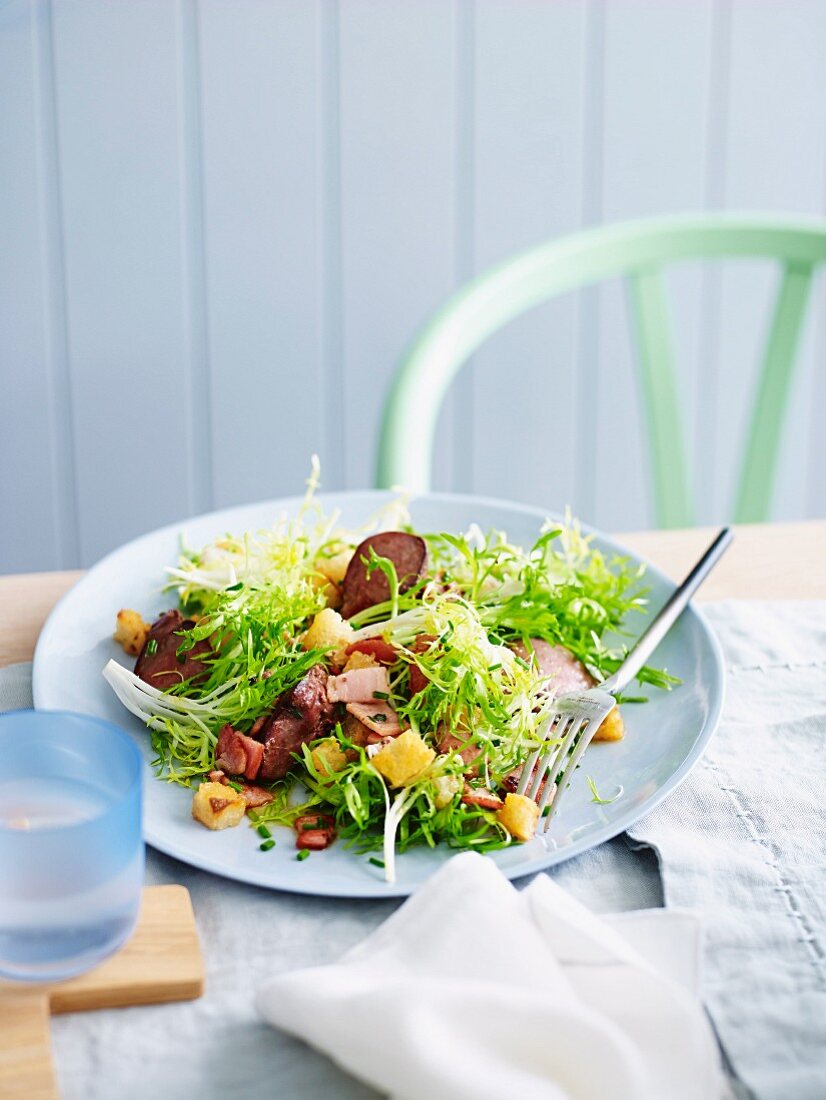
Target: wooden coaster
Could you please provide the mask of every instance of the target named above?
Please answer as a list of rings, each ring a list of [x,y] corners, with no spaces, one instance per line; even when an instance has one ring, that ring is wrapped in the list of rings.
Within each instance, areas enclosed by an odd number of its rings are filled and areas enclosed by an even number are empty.
[[[180,885],[147,887],[144,891],[137,929],[120,952],[96,968],[76,978],[55,984],[25,985],[0,981],[0,1100],[56,1100],[59,1096],[52,1059],[49,1026],[50,1014],[196,999],[203,993],[204,977],[203,962],[189,892]]]

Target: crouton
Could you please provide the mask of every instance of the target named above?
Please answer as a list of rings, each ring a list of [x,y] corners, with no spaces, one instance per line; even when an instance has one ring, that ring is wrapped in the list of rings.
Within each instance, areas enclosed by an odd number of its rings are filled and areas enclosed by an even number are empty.
[[[315,563],[316,575],[313,582],[317,587],[323,591],[328,607],[335,609],[341,606],[342,600],[341,585],[353,552],[348,548],[329,558],[325,557],[318,558]]]
[[[116,619],[116,628],[113,639],[120,644],[127,653],[133,656],[138,656],[146,643],[150,629],[150,624],[144,621],[141,615],[136,611],[129,609],[123,609],[118,612]]]
[[[311,758],[313,766],[322,776],[330,775],[341,770],[347,762],[347,758],[338,741],[334,737],[329,737],[318,743],[311,751]]]
[[[445,775],[437,777],[434,781],[435,793],[434,803],[437,809],[441,809],[450,804],[458,793],[463,789],[463,781],[460,776],[452,775]]]
[[[354,651],[347,659],[343,672],[347,672],[359,669],[375,667],[378,663],[373,655],[359,651]]]
[[[539,818],[539,808],[536,802],[523,795],[508,793],[505,799],[505,805],[497,812],[497,821],[504,826],[514,839],[525,842],[532,839],[535,833]]]
[[[243,794],[220,782],[209,782],[200,784],[194,796],[192,806],[192,817],[211,830],[218,830],[238,825],[244,817],[247,805]]]
[[[616,741],[621,740],[624,736],[624,722],[619,707],[614,707],[605,718],[593,737],[593,741]]]
[[[316,569],[333,583],[340,586],[354,552],[351,548],[345,548],[330,558],[321,557],[316,562]]]
[[[435,758],[436,754],[425,742],[420,735],[408,729],[398,736],[373,757],[372,762],[379,772],[387,779],[391,786],[398,787],[409,785],[428,767]]]
[[[302,645],[305,650],[316,648],[329,649],[333,651],[332,655],[337,664],[343,664],[345,657],[344,651],[353,640],[355,633],[352,626],[334,610],[330,608],[326,608],[316,614],[302,641]]]

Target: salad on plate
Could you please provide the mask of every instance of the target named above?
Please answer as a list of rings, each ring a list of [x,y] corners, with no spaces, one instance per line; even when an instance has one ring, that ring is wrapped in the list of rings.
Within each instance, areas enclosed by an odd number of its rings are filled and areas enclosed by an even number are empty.
[[[531,547],[514,546],[503,531],[472,528],[463,533],[413,531],[403,496],[377,513],[365,529],[349,530],[314,497],[319,478],[316,466],[298,515],[281,519],[267,530],[224,536],[197,550],[183,547],[179,561],[168,567],[165,588],[176,604],[148,623],[139,609],[121,609],[114,638],[137,660],[133,670],[112,659],[102,673],[122,703],[148,726],[158,777],[193,789],[192,816],[199,824],[215,831],[250,821],[263,851],[273,848],[272,826],[292,826],[299,860],[336,842],[364,854],[394,882],[396,853],[418,845],[490,850],[532,839],[538,823],[538,803],[516,792],[522,768],[536,749],[548,741],[558,696],[593,685],[611,674],[623,659],[622,631],[628,612],[645,610],[640,568],[621,558],[606,559],[572,521],[545,524]],[[614,742],[625,736],[623,714],[615,707],[594,739]],[[648,667],[639,674],[640,682],[665,689],[677,682],[665,672]]]

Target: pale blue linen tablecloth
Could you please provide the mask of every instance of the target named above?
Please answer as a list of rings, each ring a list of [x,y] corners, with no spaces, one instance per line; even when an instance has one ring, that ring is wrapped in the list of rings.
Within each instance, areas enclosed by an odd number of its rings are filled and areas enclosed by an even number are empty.
[[[723,603],[706,609],[723,645],[730,677],[723,723],[704,758],[683,786],[625,838],[619,838],[549,872],[558,883],[599,912],[672,904],[701,912],[707,930],[704,997],[742,1096],[750,1090],[761,1100],[816,1100],[826,1096],[826,827],[822,803],[826,792],[826,604]],[[201,1100],[256,1094],[290,1100],[375,1096],[322,1056],[258,1020],[252,999],[259,975],[330,961],[363,937],[396,908],[395,901],[347,901],[292,896],[225,881],[150,851],[147,862],[148,883],[183,882],[191,892],[207,965],[207,994],[198,1002],[57,1017],[52,1024],[58,1076],[66,1100],[197,1097]],[[19,665],[0,672],[0,710],[30,705],[30,666]]]

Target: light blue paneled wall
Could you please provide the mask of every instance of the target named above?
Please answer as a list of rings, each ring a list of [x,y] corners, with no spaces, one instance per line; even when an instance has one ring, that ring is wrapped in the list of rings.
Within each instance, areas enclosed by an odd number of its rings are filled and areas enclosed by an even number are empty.
[[[473,273],[529,244],[595,223],[673,210],[715,208],[826,212],[826,65],[826,6],[818,0],[404,0],[0,0],[0,572],[87,564],[123,540],[196,511],[300,490],[312,452],[319,452],[328,489],[370,483],[379,410],[394,361],[426,316]],[[494,337],[458,379],[441,421],[436,485],[573,509],[602,527],[631,529],[653,519],[623,289],[608,285],[546,306]],[[742,263],[731,269],[687,267],[670,277],[686,420],[704,521],[725,517],[774,276]],[[826,407],[825,290],[813,296],[775,508],[781,518],[826,515],[826,454],[819,429]]]

